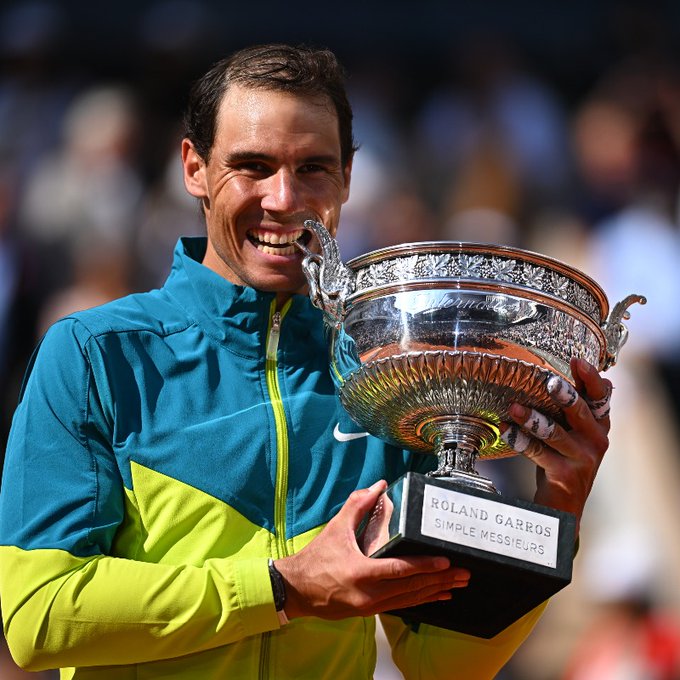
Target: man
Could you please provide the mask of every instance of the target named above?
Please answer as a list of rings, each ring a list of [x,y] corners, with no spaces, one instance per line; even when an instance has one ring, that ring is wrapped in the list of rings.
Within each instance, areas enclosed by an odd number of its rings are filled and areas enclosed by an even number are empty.
[[[172,274],[161,290],[133,296],[61,320],[47,334],[31,365],[13,424],[0,502],[1,594],[6,635],[16,660],[26,668],[66,667],[63,678],[370,678],[375,667],[374,613],[452,597],[452,589],[465,586],[471,575],[440,556],[371,560],[360,553],[353,532],[388,483],[410,469],[428,470],[434,458],[396,450],[369,436],[338,442],[332,431],[352,432],[352,423],[338,402],[328,370],[321,315],[308,301],[296,240],[303,238],[302,220],[314,216],[335,233],[342,203],[348,199],[354,143],[340,68],[331,52],[284,46],[249,48],[216,65],[192,90],[182,151],[186,188],[202,203],[208,239],[184,239],[177,246]],[[492,678],[526,636],[540,614],[539,607],[489,642],[424,625],[415,631],[393,615],[383,617],[396,660],[406,677]],[[533,441],[526,450],[539,466],[537,501],[580,514],[607,443],[608,420],[596,421],[582,398],[564,409],[571,431],[556,430],[548,442]],[[605,396],[608,386],[591,367],[574,364],[583,393],[594,399]],[[531,415],[517,404],[516,421],[521,424]]]

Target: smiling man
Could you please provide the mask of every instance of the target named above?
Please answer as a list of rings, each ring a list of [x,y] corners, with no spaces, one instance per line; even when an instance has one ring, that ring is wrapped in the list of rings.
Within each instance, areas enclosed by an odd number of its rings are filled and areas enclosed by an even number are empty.
[[[235,84],[228,88],[217,112],[215,141],[206,159],[199,153],[191,139],[184,139],[182,147],[186,184],[190,193],[200,199],[207,222],[208,244],[203,263],[231,282],[277,293],[282,301],[294,293],[302,290],[306,282],[301,268],[299,251],[292,243],[308,233],[300,228],[306,218],[320,219],[335,233],[341,206],[349,196],[351,155],[342,153],[338,118],[328,98],[318,94],[303,98],[298,95]]]
[[[407,678],[492,678],[519,646],[540,615],[540,607],[488,641],[424,625],[416,629],[385,611],[455,597],[455,588],[465,587],[471,574],[439,557],[365,558],[356,544],[355,529],[389,483],[409,470],[431,470],[435,458],[396,449],[356,429],[338,401],[329,372],[321,315],[308,300],[297,240],[310,241],[301,223],[313,216],[335,233],[342,204],[348,199],[353,154],[352,117],[339,64],[329,51],[276,45],[248,48],[215,65],[191,90],[182,153],[186,189],[201,202],[208,238],[179,240],[171,274],[162,289],[127,297],[59,321],[45,336],[28,371],[9,442],[0,501],[0,592],[5,630],[14,659],[26,669],[62,668],[62,678],[138,679],[142,678],[371,678],[376,665],[375,614],[381,614],[397,663]],[[608,417],[596,420],[583,397],[602,399],[609,385],[591,367],[574,364],[581,393],[562,406],[570,428],[538,440],[524,433],[521,447],[539,466],[536,501],[580,515],[607,444]],[[532,414],[517,404],[514,426],[522,426]]]

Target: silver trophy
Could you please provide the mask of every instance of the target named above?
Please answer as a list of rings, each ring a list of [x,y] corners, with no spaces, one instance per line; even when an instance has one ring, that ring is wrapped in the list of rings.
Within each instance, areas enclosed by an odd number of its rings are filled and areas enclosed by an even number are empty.
[[[316,235],[322,249],[319,255],[298,241],[305,254],[303,265],[312,302],[323,311],[329,337],[330,362],[342,405],[357,424],[384,441],[415,452],[435,454],[438,468],[427,476],[411,472],[390,487],[366,522],[359,537],[365,553],[372,556],[446,553],[460,566],[469,566],[473,574],[469,588],[455,592],[452,602],[420,606],[397,613],[412,621],[429,623],[489,638],[570,581],[574,543],[574,516],[516,499],[501,498],[492,481],[476,473],[475,461],[516,455],[501,439],[499,427],[513,402],[519,402],[561,421],[561,412],[547,395],[546,382],[556,374],[573,383],[569,359],[580,356],[604,371],[615,363],[627,336],[628,306],[646,301],[641,295],[630,295],[611,310],[602,288],[585,274],[557,260],[525,250],[497,245],[456,242],[429,242],[405,244],[373,251],[343,264],[336,242],[321,223],[309,219],[304,226]]]

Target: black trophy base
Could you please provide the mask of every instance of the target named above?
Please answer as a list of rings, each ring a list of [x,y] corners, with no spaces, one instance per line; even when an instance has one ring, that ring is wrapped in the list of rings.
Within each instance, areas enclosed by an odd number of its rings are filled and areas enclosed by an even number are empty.
[[[468,587],[454,589],[452,599],[389,612],[413,623],[424,623],[482,638],[491,638],[570,583],[575,542],[575,517],[571,514],[515,499],[509,500],[492,493],[464,487],[449,481],[409,472],[388,488],[359,531],[358,539],[364,553],[374,558],[413,555],[446,555],[453,565],[470,569],[471,577]]]

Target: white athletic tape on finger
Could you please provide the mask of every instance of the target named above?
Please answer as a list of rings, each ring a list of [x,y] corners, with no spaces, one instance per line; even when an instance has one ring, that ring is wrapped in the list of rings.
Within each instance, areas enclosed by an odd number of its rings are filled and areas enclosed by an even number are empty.
[[[600,420],[606,418],[610,412],[610,404],[612,392],[612,387],[608,384],[606,395],[600,399],[594,400],[586,399],[592,413],[596,420]]]
[[[579,395],[575,389],[570,383],[558,376],[554,375],[547,381],[547,389],[550,395],[559,403],[565,407],[569,407],[576,403]]]
[[[543,440],[547,439],[552,436],[556,425],[555,421],[541,413],[534,410],[532,410],[529,417],[522,427],[536,437]]]
[[[527,450],[533,439],[527,434],[516,424],[512,424],[505,432],[501,434],[501,440],[505,442],[509,447],[518,453],[522,453]]]

